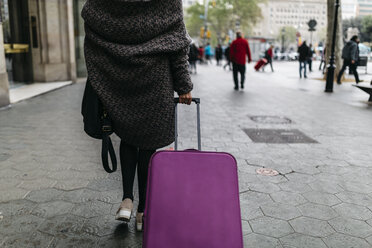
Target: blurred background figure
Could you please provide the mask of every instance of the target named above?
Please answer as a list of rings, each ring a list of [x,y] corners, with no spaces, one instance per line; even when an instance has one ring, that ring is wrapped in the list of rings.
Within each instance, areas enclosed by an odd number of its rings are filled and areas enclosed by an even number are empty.
[[[215,49],[215,56],[217,63],[218,67],[220,64],[221,59],[222,61],[223,51],[221,45],[222,44],[218,44],[218,45]]]
[[[198,57],[200,64],[203,64],[204,62],[204,47],[202,46],[199,47],[199,52]]]
[[[273,50],[274,46],[272,45],[270,45],[269,50],[268,48],[265,52],[265,56],[264,57],[267,61],[268,62],[265,64],[270,64],[270,66],[273,73],[274,71],[272,62],[274,53],[273,54]],[[263,67],[263,71],[264,69],[266,67]]]
[[[322,52],[321,57],[321,61],[319,67],[319,71],[320,69],[323,73],[324,75],[324,72],[326,64],[326,47],[325,47]]]
[[[224,53],[226,60],[226,64],[222,67],[225,69],[228,65],[229,70],[231,70],[231,66],[230,53],[230,43],[229,43],[224,52]]]
[[[307,45],[305,40],[299,48],[298,47],[299,61],[299,70],[300,78],[302,78],[302,68],[304,71],[304,78],[307,78],[306,71],[306,66],[308,58],[309,51],[309,47]]]
[[[210,43],[207,43],[207,46],[205,48],[205,54],[206,62],[207,64],[212,63],[211,59],[212,55],[212,49]]]
[[[346,43],[342,51],[343,65],[340,71],[337,79],[337,83],[341,85],[341,79],[345,70],[346,70],[346,67],[350,67],[349,68],[354,75],[357,84],[362,81],[359,78],[359,76],[357,70],[357,65],[356,67],[359,57],[359,48],[358,50],[359,37],[355,35],[355,36],[352,37],[350,41]]]
[[[309,44],[308,55],[307,64],[308,62],[309,67],[309,71],[312,72],[312,63],[313,59],[314,51],[312,47],[312,44]]]
[[[193,73],[193,70],[196,75],[197,71],[197,68],[196,63],[198,60],[199,55],[199,51],[195,43],[192,43],[190,46],[190,48],[188,56],[189,57],[188,59],[190,68],[190,73]]]
[[[233,77],[235,86],[234,90],[239,90],[238,72],[241,76],[241,89],[244,89],[244,85],[246,66],[246,57],[248,57],[248,64],[252,61],[250,48],[247,40],[242,37],[242,33],[241,32],[237,32],[236,34],[237,38],[233,42],[230,47],[230,60],[232,61],[233,65]]]

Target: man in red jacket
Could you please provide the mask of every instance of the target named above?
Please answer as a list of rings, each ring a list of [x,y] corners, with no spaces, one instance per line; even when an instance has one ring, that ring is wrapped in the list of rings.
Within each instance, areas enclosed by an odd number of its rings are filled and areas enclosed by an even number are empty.
[[[239,88],[238,75],[238,71],[241,75],[241,89],[244,89],[244,85],[246,66],[245,68],[246,60],[246,55],[248,58],[248,63],[252,62],[251,55],[251,54],[248,42],[246,39],[242,38],[242,34],[241,32],[237,32],[237,39],[233,41],[233,42],[230,47],[230,60],[232,61],[233,65],[233,75],[235,86],[234,90],[238,90]]]

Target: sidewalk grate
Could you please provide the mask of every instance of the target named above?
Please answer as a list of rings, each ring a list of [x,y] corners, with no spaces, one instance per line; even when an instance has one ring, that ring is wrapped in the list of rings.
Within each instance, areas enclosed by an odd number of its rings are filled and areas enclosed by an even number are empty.
[[[249,116],[250,119],[255,122],[263,124],[291,124],[292,122],[293,121],[288,118],[279,116]]]
[[[318,143],[317,141],[307,136],[303,133],[300,131],[296,129],[243,129],[243,130],[249,137],[253,142],[258,143],[274,143],[278,144],[297,143]]]

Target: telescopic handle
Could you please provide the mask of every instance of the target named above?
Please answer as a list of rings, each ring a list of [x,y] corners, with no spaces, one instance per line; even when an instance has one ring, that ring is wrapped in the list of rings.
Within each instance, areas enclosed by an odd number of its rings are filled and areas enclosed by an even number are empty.
[[[192,98],[192,102],[196,103],[197,107],[197,126],[198,144],[198,150],[201,150],[201,136],[200,117],[200,98]],[[174,98],[175,112],[175,150],[178,150],[178,109],[177,107],[179,103],[179,98]]]

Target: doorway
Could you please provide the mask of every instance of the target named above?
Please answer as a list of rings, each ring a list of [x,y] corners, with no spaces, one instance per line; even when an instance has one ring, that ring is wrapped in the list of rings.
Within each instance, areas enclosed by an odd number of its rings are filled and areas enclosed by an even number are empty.
[[[32,57],[31,51],[30,28],[30,19],[28,9],[28,0],[3,0],[1,3],[1,12],[3,24],[4,43],[7,71],[10,88],[15,88],[33,82]]]

